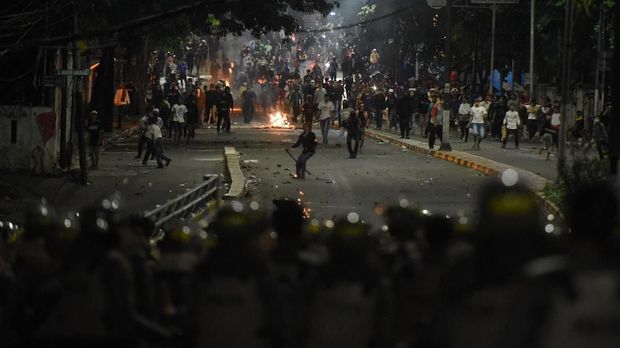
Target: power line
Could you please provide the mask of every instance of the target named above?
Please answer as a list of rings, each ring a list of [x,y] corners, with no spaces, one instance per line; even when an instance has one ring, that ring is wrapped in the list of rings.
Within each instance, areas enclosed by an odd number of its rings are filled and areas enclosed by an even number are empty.
[[[331,28],[311,29],[307,29],[299,30],[298,33],[316,33],[327,32],[335,30],[339,30],[348,29],[358,26],[374,22],[397,15],[401,15],[417,6],[419,4],[413,4],[395,11],[376,17],[366,20],[361,21],[353,24],[343,25]]]
[[[237,0],[221,0],[213,2],[207,0],[203,0],[155,14],[146,16],[111,27],[107,29],[98,30],[77,34],[74,33],[32,41],[20,44],[0,45],[0,48],[14,49],[23,48],[56,43],[72,41],[76,39],[87,39],[117,32],[124,30],[145,26],[174,16],[206,6],[213,7],[225,5],[230,5],[239,1]]]

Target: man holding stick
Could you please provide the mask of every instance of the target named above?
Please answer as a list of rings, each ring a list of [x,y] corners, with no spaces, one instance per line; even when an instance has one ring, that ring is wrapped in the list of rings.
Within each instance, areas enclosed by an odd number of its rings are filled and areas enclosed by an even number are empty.
[[[316,137],[311,128],[311,124],[305,123],[303,127],[303,133],[299,137],[297,141],[291,148],[295,148],[301,145],[303,149],[302,153],[297,157],[296,162],[296,174],[295,178],[300,179],[305,179],[306,167],[306,163],[308,159],[314,155],[317,143]],[[290,154],[289,149],[285,150]]]

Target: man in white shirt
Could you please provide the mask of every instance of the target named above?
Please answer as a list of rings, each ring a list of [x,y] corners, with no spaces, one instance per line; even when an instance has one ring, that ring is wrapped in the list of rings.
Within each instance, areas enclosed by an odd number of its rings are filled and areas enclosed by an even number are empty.
[[[172,106],[172,112],[173,116],[172,123],[172,130],[174,134],[174,144],[176,145],[180,143],[181,136],[185,125],[185,115],[187,114],[188,110],[185,105],[178,101]]]
[[[328,142],[328,135],[332,117],[332,113],[335,113],[334,108],[332,103],[329,99],[329,97],[325,96],[322,102],[318,102],[318,108],[320,113],[319,117],[323,143],[325,146]]]
[[[458,110],[458,114],[459,126],[461,134],[461,139],[463,142],[467,142],[469,134],[469,127],[467,126],[469,122],[471,107],[468,101],[467,102],[467,97],[463,96],[462,101],[460,105]]]
[[[166,167],[170,165],[171,159],[164,155],[163,148],[163,139],[161,129],[158,124],[158,120],[154,117],[150,117],[148,122],[149,124],[146,131],[146,136],[148,139],[149,145],[147,149],[146,153],[143,159],[143,165],[146,165],[148,160],[153,152],[155,158],[157,162],[158,168],[163,168],[162,160],[166,161]]]
[[[508,138],[512,134],[514,135],[515,149],[519,149],[519,127],[521,124],[521,122],[519,114],[516,110],[515,104],[511,104],[509,111],[506,112],[505,117],[502,124],[506,127],[506,134],[504,138],[503,136],[502,143],[502,148],[505,148]]]
[[[485,134],[485,117],[487,112],[485,107],[480,105],[481,98],[477,98],[473,107],[472,107],[470,111],[471,116],[470,120],[470,124],[474,138],[474,144],[473,149],[480,150],[480,143]]]

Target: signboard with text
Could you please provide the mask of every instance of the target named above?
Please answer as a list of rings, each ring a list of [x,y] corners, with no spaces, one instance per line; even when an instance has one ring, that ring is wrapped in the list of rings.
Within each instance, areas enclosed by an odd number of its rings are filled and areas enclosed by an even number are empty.
[[[89,76],[90,72],[90,70],[88,69],[81,69],[77,70],[58,70],[58,75],[65,76]]]

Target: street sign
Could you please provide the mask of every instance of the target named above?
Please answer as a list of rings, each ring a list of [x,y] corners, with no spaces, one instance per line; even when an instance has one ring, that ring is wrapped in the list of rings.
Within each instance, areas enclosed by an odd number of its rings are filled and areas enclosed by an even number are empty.
[[[44,75],[41,82],[42,86],[47,87],[62,87],[65,85],[66,79],[65,77],[57,75]]]
[[[89,76],[90,72],[90,70],[88,69],[82,69],[78,70],[58,70],[58,75],[65,76]]]

